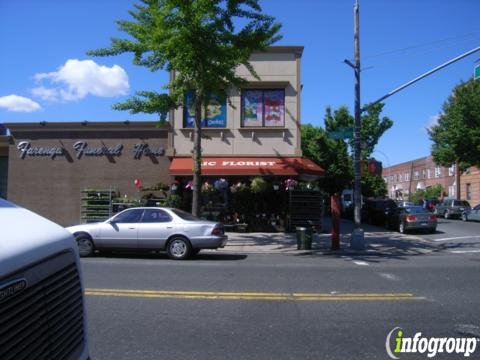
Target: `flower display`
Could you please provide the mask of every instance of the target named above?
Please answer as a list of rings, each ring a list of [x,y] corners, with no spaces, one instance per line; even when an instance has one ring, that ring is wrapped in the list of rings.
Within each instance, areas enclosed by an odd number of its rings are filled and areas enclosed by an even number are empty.
[[[214,191],[215,190],[213,186],[207,181],[206,181],[202,184],[201,191],[204,193],[210,193]]]
[[[293,179],[289,178],[290,179],[285,180],[285,190],[290,190],[294,188],[297,184],[297,181]]]
[[[214,182],[214,186],[216,190],[224,190],[228,188],[228,183],[225,178],[220,178]]]
[[[246,189],[246,185],[241,182],[238,182],[230,187],[230,191],[233,193],[234,193],[245,190]]]

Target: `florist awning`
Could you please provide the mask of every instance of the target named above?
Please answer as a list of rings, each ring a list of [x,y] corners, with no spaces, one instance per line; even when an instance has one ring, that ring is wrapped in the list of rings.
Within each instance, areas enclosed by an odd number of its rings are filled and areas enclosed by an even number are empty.
[[[269,175],[290,176],[304,175],[324,176],[324,170],[320,167],[310,160],[299,157],[289,157],[287,158],[273,157],[203,157],[201,167],[202,175],[222,175],[226,176],[231,175]],[[192,175],[193,170],[193,162],[192,158],[174,158],[171,163],[169,173],[172,175]]]

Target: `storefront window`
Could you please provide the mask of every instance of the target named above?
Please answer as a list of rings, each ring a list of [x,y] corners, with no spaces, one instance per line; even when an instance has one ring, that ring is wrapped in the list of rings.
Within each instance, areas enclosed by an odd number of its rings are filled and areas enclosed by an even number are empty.
[[[209,104],[206,110],[206,118],[202,120],[202,127],[209,128],[222,128],[226,127],[226,100],[222,101],[219,97],[215,95],[211,95]],[[184,118],[184,128],[193,128],[195,123],[195,113],[193,97],[193,92],[189,92],[185,95]]]
[[[284,89],[273,89],[267,90],[250,89],[242,91],[242,127],[283,127],[285,124],[285,93]]]

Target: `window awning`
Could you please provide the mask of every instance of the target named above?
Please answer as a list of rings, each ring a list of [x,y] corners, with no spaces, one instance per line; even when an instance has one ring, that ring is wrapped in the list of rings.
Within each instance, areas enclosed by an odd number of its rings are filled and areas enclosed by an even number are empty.
[[[293,176],[304,175],[324,176],[324,170],[313,162],[313,161],[299,157],[203,157],[201,167],[202,175],[215,175],[219,176],[238,175],[266,175]],[[169,171],[170,175],[182,175],[187,176],[193,173],[193,159],[189,157],[187,158],[173,158]]]

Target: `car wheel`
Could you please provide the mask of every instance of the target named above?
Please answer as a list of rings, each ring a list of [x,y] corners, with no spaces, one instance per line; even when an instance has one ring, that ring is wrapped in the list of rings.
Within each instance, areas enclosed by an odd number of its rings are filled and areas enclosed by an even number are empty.
[[[462,220],[466,222],[467,220],[468,222],[468,217],[466,213],[462,213],[462,217],[461,215]]]
[[[178,260],[182,260],[188,258],[192,252],[192,248],[189,242],[186,238],[182,237],[173,237],[169,242],[167,246],[167,254],[171,259]]]
[[[434,234],[436,233],[436,228],[431,228],[429,231],[429,233]]]
[[[82,234],[83,235],[76,236],[76,240],[79,252],[80,257],[87,257],[93,254],[94,249],[94,245],[92,240],[88,235]]]
[[[403,234],[406,232],[405,226],[404,222],[400,222],[399,227],[399,232]]]

